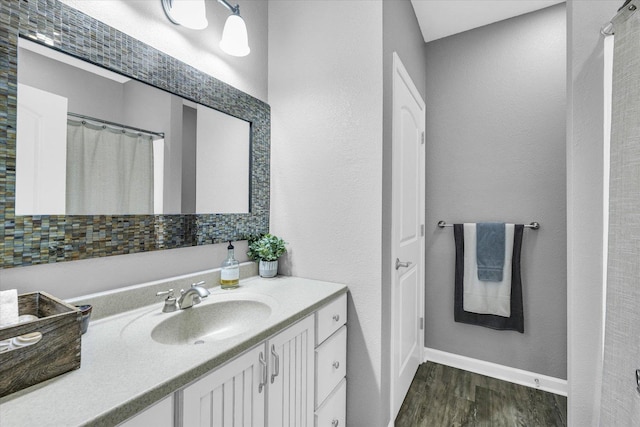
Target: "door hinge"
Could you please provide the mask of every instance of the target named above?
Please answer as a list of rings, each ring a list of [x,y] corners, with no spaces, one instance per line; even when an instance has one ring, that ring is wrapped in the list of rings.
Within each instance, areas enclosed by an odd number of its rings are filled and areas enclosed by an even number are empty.
[[[421,236],[425,236],[425,225],[423,224],[422,223],[420,227],[421,231]]]
[[[420,330],[423,330],[424,328],[424,318],[422,317],[419,318]]]
[[[423,131],[421,134],[421,144],[425,144],[425,134]]]

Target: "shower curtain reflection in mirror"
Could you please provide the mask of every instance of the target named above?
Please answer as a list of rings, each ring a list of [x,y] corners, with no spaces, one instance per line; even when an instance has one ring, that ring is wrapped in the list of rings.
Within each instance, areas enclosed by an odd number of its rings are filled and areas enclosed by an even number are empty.
[[[109,214],[154,214],[154,180],[153,139],[148,135],[138,134],[80,121],[68,120],[67,124],[66,213],[73,215],[89,215],[98,212]]]
[[[165,141],[162,137],[121,127],[101,123],[100,119],[93,120],[71,117],[68,112],[68,98],[50,92],[18,83],[19,94],[17,117],[16,173],[15,215],[65,215],[161,214],[163,206]]]

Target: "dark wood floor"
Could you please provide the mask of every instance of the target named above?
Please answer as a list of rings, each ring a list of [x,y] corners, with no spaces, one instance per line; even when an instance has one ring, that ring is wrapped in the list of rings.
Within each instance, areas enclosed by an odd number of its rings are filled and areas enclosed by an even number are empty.
[[[395,422],[396,427],[422,426],[427,427],[471,426],[478,427],[512,427],[516,426],[537,427],[566,426],[567,401],[565,397],[438,364],[428,362],[420,366],[412,383]]]

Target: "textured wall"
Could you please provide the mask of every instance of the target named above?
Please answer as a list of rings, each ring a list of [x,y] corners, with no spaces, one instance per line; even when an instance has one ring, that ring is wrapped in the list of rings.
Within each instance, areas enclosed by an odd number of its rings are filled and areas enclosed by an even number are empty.
[[[560,378],[566,378],[566,224],[565,159],[565,81],[566,77],[565,6],[559,5],[436,41],[427,44],[427,213],[426,320],[425,343],[427,347]],[[439,220],[459,222],[503,221],[525,223],[538,220],[542,225],[539,231],[527,230],[523,239],[522,262],[525,334],[495,330],[453,322],[454,242],[451,228],[439,229],[436,225]]]
[[[380,398],[381,376],[381,244],[382,142],[382,3],[378,1],[271,1],[269,5],[269,100],[272,107],[272,169],[271,230],[289,242],[289,251],[283,270],[294,275],[344,283],[350,287],[349,308],[347,424],[353,426],[381,426],[383,417]]]

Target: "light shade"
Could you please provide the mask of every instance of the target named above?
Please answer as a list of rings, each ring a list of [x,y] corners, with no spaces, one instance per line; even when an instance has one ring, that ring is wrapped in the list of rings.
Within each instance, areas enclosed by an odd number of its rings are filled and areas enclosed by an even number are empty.
[[[187,28],[199,30],[207,27],[208,23],[206,17],[205,0],[163,0],[163,5],[165,12],[171,21]]]
[[[241,57],[249,54],[250,50],[248,43],[247,29],[244,21],[238,14],[233,14],[228,17],[223,30],[222,38],[219,45],[222,50],[229,55]]]

